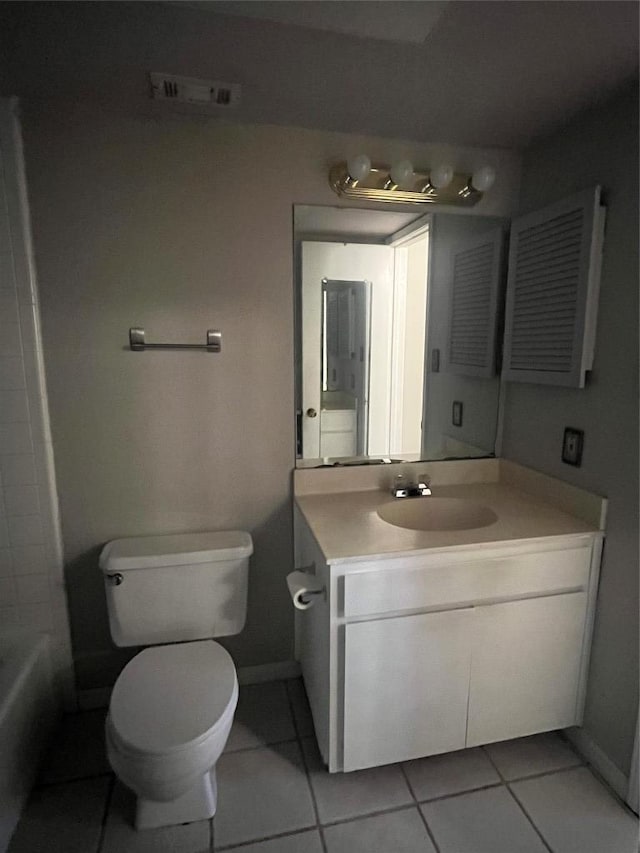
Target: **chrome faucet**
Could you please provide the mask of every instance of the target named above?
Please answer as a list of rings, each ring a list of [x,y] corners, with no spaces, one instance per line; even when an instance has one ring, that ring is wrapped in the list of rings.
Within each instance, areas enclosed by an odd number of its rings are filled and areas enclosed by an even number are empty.
[[[430,483],[430,479],[426,474],[419,475],[417,482],[410,481],[404,474],[398,474],[391,488],[391,493],[394,498],[405,498],[431,495]]]

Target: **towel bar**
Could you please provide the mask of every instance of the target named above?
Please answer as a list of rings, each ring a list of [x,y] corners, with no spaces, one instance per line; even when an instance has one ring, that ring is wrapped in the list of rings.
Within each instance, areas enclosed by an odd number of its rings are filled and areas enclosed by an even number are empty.
[[[143,328],[135,327],[129,329],[129,335],[130,349],[133,351],[143,351],[146,349],[197,349],[217,353],[221,352],[222,334],[220,330],[207,330],[206,343],[202,344],[162,343],[153,343],[145,342],[145,332]]]

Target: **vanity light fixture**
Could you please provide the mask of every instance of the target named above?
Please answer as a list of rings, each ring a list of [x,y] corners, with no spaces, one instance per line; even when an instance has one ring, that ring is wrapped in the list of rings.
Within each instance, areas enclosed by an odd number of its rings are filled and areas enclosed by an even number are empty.
[[[408,160],[403,160],[393,163],[389,172],[389,177],[384,186],[385,190],[396,190],[401,186],[408,184],[413,177],[414,173],[413,164]]]
[[[494,185],[496,175],[495,171],[492,167],[487,165],[476,169],[468,180],[467,185],[460,191],[460,195],[465,197],[476,192],[484,193]]]
[[[454,175],[454,169],[451,165],[445,164],[439,164],[430,171],[428,179],[425,185],[421,188],[421,192],[433,195],[439,190],[446,189],[452,182]]]
[[[430,169],[416,169],[408,159],[399,160],[391,165],[373,164],[367,155],[359,154],[344,162],[334,164],[329,170],[329,181],[332,188],[338,195],[353,199],[393,203],[434,203],[458,206],[474,206],[493,185],[496,175],[495,170],[490,164],[477,168],[471,175],[467,172],[457,173],[449,163],[439,163]]]
[[[368,176],[371,170],[371,162],[368,156],[364,154],[360,154],[348,160],[346,165],[347,169],[346,181],[348,182],[348,186],[354,187],[362,180]]]

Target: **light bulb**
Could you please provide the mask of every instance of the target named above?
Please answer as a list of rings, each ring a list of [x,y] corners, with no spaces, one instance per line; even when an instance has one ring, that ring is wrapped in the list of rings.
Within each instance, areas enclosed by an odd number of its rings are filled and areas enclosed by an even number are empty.
[[[408,181],[413,174],[413,164],[408,160],[401,160],[392,165],[390,172],[391,181],[396,185],[400,185]]]
[[[448,187],[452,180],[454,175],[454,170],[452,166],[447,164],[439,164],[429,172],[429,183],[437,189],[442,189]]]
[[[471,186],[478,191],[483,192],[487,191],[494,183],[496,177],[496,173],[494,168],[488,165],[486,165],[479,168],[474,171],[471,180]]]
[[[368,156],[364,154],[359,154],[347,160],[347,169],[349,177],[354,181],[360,181],[367,177],[371,169],[371,162]]]

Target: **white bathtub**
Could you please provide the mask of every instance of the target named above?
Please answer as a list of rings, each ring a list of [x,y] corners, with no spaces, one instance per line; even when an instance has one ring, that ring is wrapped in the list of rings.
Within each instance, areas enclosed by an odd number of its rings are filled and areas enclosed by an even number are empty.
[[[41,755],[58,720],[59,708],[53,689],[49,656],[49,639],[47,635],[15,631],[8,633],[0,633],[0,853],[4,853],[35,779]]]

